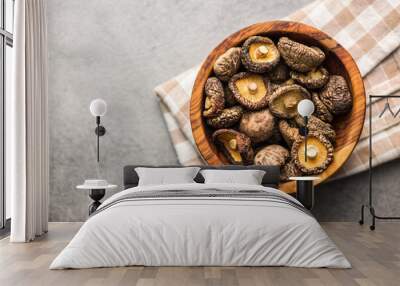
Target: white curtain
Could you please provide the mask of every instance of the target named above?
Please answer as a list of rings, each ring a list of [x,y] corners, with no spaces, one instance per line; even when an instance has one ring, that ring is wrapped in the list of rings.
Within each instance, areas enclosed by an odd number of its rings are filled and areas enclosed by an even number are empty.
[[[26,242],[30,241],[46,232],[48,228],[48,192],[49,176],[48,135],[47,70],[47,43],[46,0],[15,0],[14,35],[14,49],[13,91],[10,98],[6,98],[9,102],[6,112],[6,180],[10,180],[8,185],[11,189],[11,231],[10,242]]]

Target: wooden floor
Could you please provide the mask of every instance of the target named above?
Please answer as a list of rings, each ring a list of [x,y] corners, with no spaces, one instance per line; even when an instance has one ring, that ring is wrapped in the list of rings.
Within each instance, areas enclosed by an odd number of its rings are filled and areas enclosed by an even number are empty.
[[[368,226],[360,226],[355,223],[323,223],[324,228],[351,262],[354,268],[348,270],[330,269],[310,269],[279,267],[139,267],[107,268],[83,270],[48,270],[48,266],[54,258],[58,254],[80,227],[81,223],[51,223],[49,234],[34,242],[27,244],[10,244],[7,238],[0,241],[0,286],[35,285],[66,285],[70,286],[79,285],[138,285],[142,286],[165,285],[169,286],[190,285],[225,285],[229,286],[240,285],[250,286],[273,285],[369,285],[400,285],[400,224],[394,223],[379,223],[375,232],[369,231]]]

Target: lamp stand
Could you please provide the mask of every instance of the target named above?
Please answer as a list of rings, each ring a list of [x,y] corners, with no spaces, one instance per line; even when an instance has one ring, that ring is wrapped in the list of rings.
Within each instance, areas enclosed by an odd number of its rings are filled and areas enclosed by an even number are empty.
[[[296,197],[308,210],[312,210],[312,209],[314,205],[314,181],[312,180],[297,180],[296,183]]]
[[[96,211],[97,209],[101,204],[100,200],[104,197],[106,189],[91,189],[89,193],[89,197],[94,201],[89,205],[89,215],[90,215]]]

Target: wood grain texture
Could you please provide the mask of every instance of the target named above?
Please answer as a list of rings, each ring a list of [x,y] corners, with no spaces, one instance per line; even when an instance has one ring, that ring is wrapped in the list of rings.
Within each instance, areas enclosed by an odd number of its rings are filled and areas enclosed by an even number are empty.
[[[88,285],[131,285],[142,286],[165,285],[169,286],[190,285],[219,285],[264,286],[297,285],[301,286],[310,285],[381,285],[390,286],[399,285],[398,276],[400,272],[400,225],[396,223],[380,223],[375,232],[370,232],[367,225],[363,226],[353,223],[322,223],[323,228],[343,252],[352,264],[353,269],[317,269],[277,267],[127,267],[78,270],[48,270],[50,263],[67,244],[80,227],[82,223],[50,223],[48,234],[31,243],[9,243],[7,238],[0,241],[0,286],[40,286],[55,285],[59,286]]]
[[[321,183],[332,175],[344,164],[351,154],[359,139],[364,123],[366,104],[365,91],[361,75],[355,62],[351,56],[344,48],[328,35],[317,29],[301,23],[284,21],[273,21],[253,25],[243,29],[233,34],[227,38],[212,51],[203,63],[196,78],[193,89],[190,106],[190,117],[193,135],[198,149],[203,158],[208,164],[213,165],[229,164],[223,153],[219,152],[210,137],[211,130],[206,126],[202,116],[202,110],[204,102],[204,86],[207,79],[212,73],[213,64],[218,57],[232,47],[241,45],[245,39],[251,36],[258,35],[264,35],[276,40],[279,36],[287,36],[295,40],[311,45],[316,45],[323,49],[326,54],[326,59],[324,64],[331,74],[335,74],[342,75],[346,80],[353,96],[353,108],[351,112],[345,116],[339,118],[335,118],[334,127],[337,134],[337,141],[335,149],[333,163],[323,173],[319,175],[321,179],[316,183]],[[295,191],[295,186],[294,182],[280,184],[280,189],[286,192],[291,193]]]

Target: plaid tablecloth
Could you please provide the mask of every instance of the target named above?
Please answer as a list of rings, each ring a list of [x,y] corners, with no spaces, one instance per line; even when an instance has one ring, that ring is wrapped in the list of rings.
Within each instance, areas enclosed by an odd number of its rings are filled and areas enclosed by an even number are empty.
[[[324,0],[314,2],[289,16],[285,19],[306,23],[318,28],[331,36],[349,51],[357,63],[363,77],[367,94],[392,94],[400,89],[400,0],[356,0],[350,1]],[[199,65],[156,87],[155,92],[160,100],[160,104],[179,162],[183,165],[200,164],[204,163],[197,151],[191,131],[189,114],[191,91],[200,65]],[[400,157],[400,116],[393,118],[387,113],[380,119],[379,114],[383,108],[386,100],[379,100],[372,104],[373,119],[374,161],[375,165]],[[342,168],[335,176],[335,178],[347,176],[366,170],[368,166],[368,121],[366,120],[360,140],[350,158]],[[400,108],[400,100],[396,105]]]

